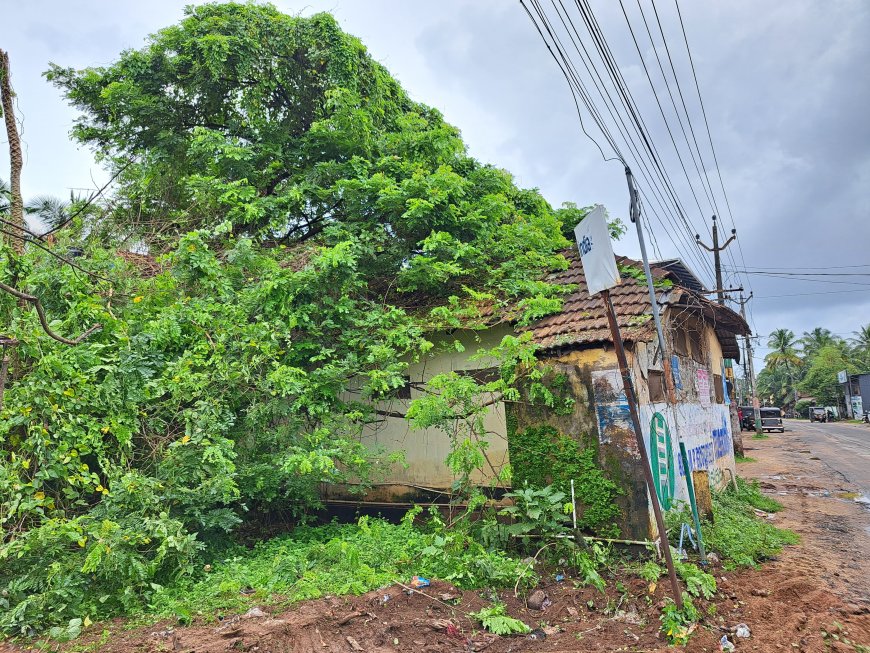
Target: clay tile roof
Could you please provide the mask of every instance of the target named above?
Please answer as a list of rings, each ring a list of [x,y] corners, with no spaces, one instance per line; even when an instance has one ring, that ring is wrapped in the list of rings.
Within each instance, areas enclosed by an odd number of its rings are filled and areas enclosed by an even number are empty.
[[[546,349],[612,341],[602,298],[598,295],[589,297],[579,255],[575,249],[562,252],[569,263],[568,269],[552,273],[547,279],[552,283],[578,286],[565,298],[562,312],[540,319],[528,327],[537,343]],[[627,341],[646,341],[653,340],[655,331],[646,281],[622,274],[622,284],[611,289],[610,293],[623,339]],[[673,304],[690,305],[704,315],[716,328],[719,335],[749,333],[749,328],[739,315],[679,285],[679,280],[672,272],[654,266],[651,270],[655,280],[670,280],[674,286],[657,288],[657,297],[661,307]],[[617,256],[619,266],[630,266],[642,272],[642,263],[625,257]]]
[[[561,252],[569,262],[569,268],[550,274],[547,280],[552,283],[578,286],[575,290],[565,297],[562,311],[539,320],[528,327],[537,343],[544,348],[550,348],[610,341],[611,337],[603,301],[600,295],[589,297],[579,255],[574,248]],[[623,337],[626,341],[649,340],[654,332],[648,289],[644,283],[626,275],[622,275],[622,283],[609,290]],[[617,256],[619,266],[630,266],[642,271],[642,264],[629,258]],[[653,279],[664,279],[671,276],[665,271],[653,267]],[[659,292],[659,301],[666,303],[672,291],[663,287]]]

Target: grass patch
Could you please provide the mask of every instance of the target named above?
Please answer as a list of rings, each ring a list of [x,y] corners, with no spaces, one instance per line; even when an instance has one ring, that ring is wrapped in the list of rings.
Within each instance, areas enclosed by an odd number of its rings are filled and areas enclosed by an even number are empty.
[[[783,505],[776,500],[762,493],[758,482],[754,480],[748,481],[738,476],[736,480],[737,488],[736,492],[732,489],[735,499],[757,509],[772,513],[778,512],[783,509]]]
[[[735,455],[735,461],[738,463],[751,463],[756,462],[756,459],[751,457],[738,455]]]
[[[489,551],[461,530],[446,530],[441,524],[425,531],[413,526],[410,518],[398,525],[381,520],[362,517],[358,523],[297,528],[292,533],[259,543],[252,550],[238,547],[203,569],[199,576],[162,589],[155,596],[148,609],[149,616],[177,618],[184,624],[198,618],[212,620],[222,611],[242,611],[254,604],[288,603],[330,595],[359,594],[397,582],[408,582],[413,574],[450,581],[461,588],[512,587],[523,570],[523,563],[500,552]],[[536,582],[535,576],[526,575],[528,585]]]
[[[771,437],[768,435],[763,433],[761,434],[755,433],[752,437],[752,439],[759,440],[763,440],[768,439]]]
[[[715,520],[713,524],[706,523],[702,526],[705,542],[709,548],[718,552],[723,559],[727,568],[742,566],[753,566],[779,553],[784,545],[799,543],[799,536],[791,531],[777,528],[765,520],[757,517],[752,509],[756,508],[769,512],[774,512],[782,509],[782,505],[761,493],[756,483],[748,483],[742,479],[738,479],[738,490],[730,489],[714,494],[713,501]]]

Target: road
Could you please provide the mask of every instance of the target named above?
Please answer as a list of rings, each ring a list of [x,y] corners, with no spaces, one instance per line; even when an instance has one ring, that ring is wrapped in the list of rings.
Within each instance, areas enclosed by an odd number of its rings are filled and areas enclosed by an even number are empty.
[[[870,426],[835,423],[811,423],[795,420],[786,420],[786,427],[793,432],[792,438],[804,444],[807,449],[833,471],[851,484],[858,487],[865,496],[870,497]]]

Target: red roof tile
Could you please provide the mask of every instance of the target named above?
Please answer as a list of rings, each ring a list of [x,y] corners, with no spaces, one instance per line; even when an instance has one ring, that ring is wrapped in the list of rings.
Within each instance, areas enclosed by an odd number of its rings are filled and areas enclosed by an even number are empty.
[[[552,283],[577,286],[564,300],[563,310],[559,313],[545,317],[529,326],[535,341],[544,348],[550,348],[612,341],[602,296],[589,297],[578,251],[572,249],[562,253],[569,262],[569,268],[552,274],[546,279]],[[622,283],[611,289],[610,293],[623,339],[627,341],[652,340],[655,331],[646,281],[622,274]],[[715,312],[726,311],[728,315],[723,315],[730,323],[734,317],[739,332],[746,325],[735,313],[681,287],[657,288],[657,297],[661,307],[680,300],[689,293],[702,310]],[[618,255],[617,261],[620,266],[629,266],[642,271],[642,263]],[[652,268],[654,280],[675,280],[667,270]]]

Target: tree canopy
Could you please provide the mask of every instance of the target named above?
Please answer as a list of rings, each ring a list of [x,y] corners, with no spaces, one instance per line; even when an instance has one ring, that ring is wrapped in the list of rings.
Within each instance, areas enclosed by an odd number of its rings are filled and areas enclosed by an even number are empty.
[[[0,277],[40,296],[52,325],[71,334],[98,322],[103,329],[73,348],[46,339],[32,310],[0,295],[4,329],[19,339],[17,369],[6,389],[0,420],[0,585],[9,589],[0,602],[0,632],[21,632],[86,615],[104,615],[139,606],[165,582],[190,571],[202,543],[264,518],[299,520],[316,501],[318,484],[352,478],[365,483],[392,461],[359,443],[360,430],[379,417],[372,401],[397,391],[409,363],[453,342],[432,334],[507,320],[523,322],[559,309],[561,289],[542,282],[548,270],[564,266],[561,216],[536,191],[517,188],[508,172],[470,158],[458,132],[434,109],[413,101],[358,40],[340,30],[332,16],[290,17],[267,5],[213,4],[189,7],[181,23],[155,33],[144,48],[125,52],[109,66],[77,70],[55,66],[46,74],[81,112],[72,135],[97,153],[118,183],[107,201],[32,205],[65,223],[54,245],[29,246],[23,255],[0,249]],[[468,415],[476,381],[440,377],[416,415],[430,424]],[[501,379],[485,384],[488,391],[507,392],[533,360],[528,338],[508,336],[496,353],[503,363]],[[83,252],[74,270],[49,254],[73,245]],[[470,432],[455,468],[464,471],[481,453],[468,446]]]

